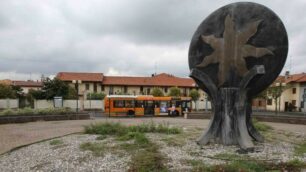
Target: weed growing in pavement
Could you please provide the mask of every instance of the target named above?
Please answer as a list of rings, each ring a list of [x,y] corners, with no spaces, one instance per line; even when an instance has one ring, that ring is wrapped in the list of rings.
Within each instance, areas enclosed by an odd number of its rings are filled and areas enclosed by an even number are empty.
[[[104,143],[100,143],[98,142],[94,143],[88,142],[84,142],[86,143],[83,143],[80,145],[80,149],[83,150],[88,150],[92,152],[94,154],[92,155],[99,156],[103,156],[105,152],[106,149]]]
[[[254,117],[253,120],[252,119],[254,127],[259,131],[266,132],[273,129],[272,127],[268,125],[261,122],[258,122],[258,119],[257,121]]]
[[[306,154],[306,142],[296,145],[294,151],[295,155],[300,156],[304,156],[302,155]]]
[[[48,143],[51,145],[59,145],[65,143],[61,140],[57,139],[53,140]]]

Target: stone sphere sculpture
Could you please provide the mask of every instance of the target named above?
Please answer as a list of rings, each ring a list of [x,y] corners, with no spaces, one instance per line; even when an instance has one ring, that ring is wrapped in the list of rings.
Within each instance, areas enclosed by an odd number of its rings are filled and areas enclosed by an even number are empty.
[[[253,150],[254,146],[252,140],[263,141],[263,137],[257,132],[252,123],[251,118],[251,99],[269,86],[277,77],[280,73],[286,61],[288,49],[288,38],[284,25],[278,16],[270,9],[260,4],[248,2],[239,2],[230,4],[220,8],[208,16],[200,25],[197,29],[192,38],[189,49],[189,67],[191,71],[190,76],[194,79],[198,86],[206,92],[212,100],[213,114],[209,127],[198,141],[198,144],[206,144],[210,142],[214,142],[227,145],[238,144],[243,150]]]

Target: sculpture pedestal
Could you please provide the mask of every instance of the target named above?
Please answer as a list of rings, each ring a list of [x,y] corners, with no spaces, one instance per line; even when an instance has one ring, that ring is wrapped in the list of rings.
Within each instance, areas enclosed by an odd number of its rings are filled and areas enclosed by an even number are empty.
[[[206,144],[210,142],[220,143],[226,145],[230,145],[239,144],[243,150],[251,151],[254,149],[254,145],[252,139],[262,142],[263,138],[257,131],[252,124],[251,115],[252,110],[250,100],[247,95],[248,91],[247,87],[250,80],[254,78],[254,76],[264,73],[264,66],[256,66],[245,76],[244,76],[238,87],[225,87],[217,88],[209,78],[206,74],[198,70],[192,70],[191,75],[195,80],[198,80],[205,84],[208,89],[208,93],[212,100],[213,111],[214,113],[208,128],[202,136],[197,143],[200,144]]]

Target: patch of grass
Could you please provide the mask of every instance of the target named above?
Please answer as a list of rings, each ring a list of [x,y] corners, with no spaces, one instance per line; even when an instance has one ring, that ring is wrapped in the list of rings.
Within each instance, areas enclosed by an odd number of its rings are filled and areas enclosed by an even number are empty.
[[[258,122],[258,119],[257,121],[254,117],[253,120],[252,119],[254,127],[259,131],[266,132],[273,129],[272,127],[268,125],[261,122]]]
[[[107,136],[105,135],[100,135],[95,139],[98,140],[103,140],[107,138]]]
[[[168,146],[177,146],[181,147],[179,146],[184,146],[186,142],[186,138],[184,137],[174,136],[176,137],[166,137],[162,139],[161,140],[165,142]]]
[[[212,172],[217,171],[218,167],[217,169],[217,166],[211,166],[206,164],[202,161],[198,160],[187,160],[187,164],[188,162],[192,167],[192,171],[195,172]]]
[[[87,134],[94,134],[109,135],[113,135],[122,136],[128,133],[129,132],[148,133],[155,133],[174,134],[178,134],[182,132],[182,129],[177,127],[171,127],[167,124],[159,124],[157,125],[152,122],[150,123],[144,123],[139,125],[129,126],[125,126],[119,123],[105,122],[104,123],[92,124],[88,126],[85,126],[85,131],[83,131]]]
[[[146,172],[154,171],[159,172],[164,172],[168,171],[164,164],[165,159],[162,154],[158,151],[158,146],[154,144],[151,144],[150,147],[148,147],[145,149],[139,151],[134,155],[133,155],[130,163],[130,167],[129,171]]]
[[[123,141],[125,141],[133,139],[135,140],[135,144],[141,144],[139,145],[148,144],[149,142],[148,138],[143,134],[145,133],[135,132],[129,132],[124,135],[118,138],[118,140]]]
[[[94,154],[92,155],[99,156],[103,156],[106,149],[105,148],[104,144],[102,143],[98,143],[84,142],[86,143],[82,143],[80,146],[80,149],[83,150],[88,150],[92,152]]]
[[[109,135],[122,135],[126,133],[126,127],[120,124],[120,123],[105,122],[103,123],[92,124],[88,126],[85,126],[85,133],[88,134],[92,134]]]
[[[237,154],[227,153],[220,153],[218,154],[217,154],[213,157],[218,158],[224,160],[229,160],[233,161],[240,160],[248,157],[240,155]]]
[[[296,145],[294,151],[295,155],[299,156],[303,156],[306,152],[306,142],[304,142],[304,143]]]
[[[298,159],[294,159],[286,163],[287,165],[287,167],[294,168],[306,168],[306,162],[304,162]]]
[[[51,145],[59,145],[65,143],[61,140],[57,139],[55,140],[53,140],[48,143]]]

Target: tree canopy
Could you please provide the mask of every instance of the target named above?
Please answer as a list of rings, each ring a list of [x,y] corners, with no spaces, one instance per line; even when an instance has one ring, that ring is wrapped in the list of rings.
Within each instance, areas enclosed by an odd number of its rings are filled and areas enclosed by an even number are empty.
[[[163,91],[159,88],[158,87],[154,87],[151,92],[150,94],[154,96],[155,97],[160,97],[164,96],[164,95]]]
[[[189,98],[190,96],[193,101],[197,101],[199,99],[200,95],[200,94],[196,89],[192,89],[189,94]]]
[[[169,92],[168,96],[177,97],[181,96],[181,90],[177,87],[171,87],[169,90]]]

